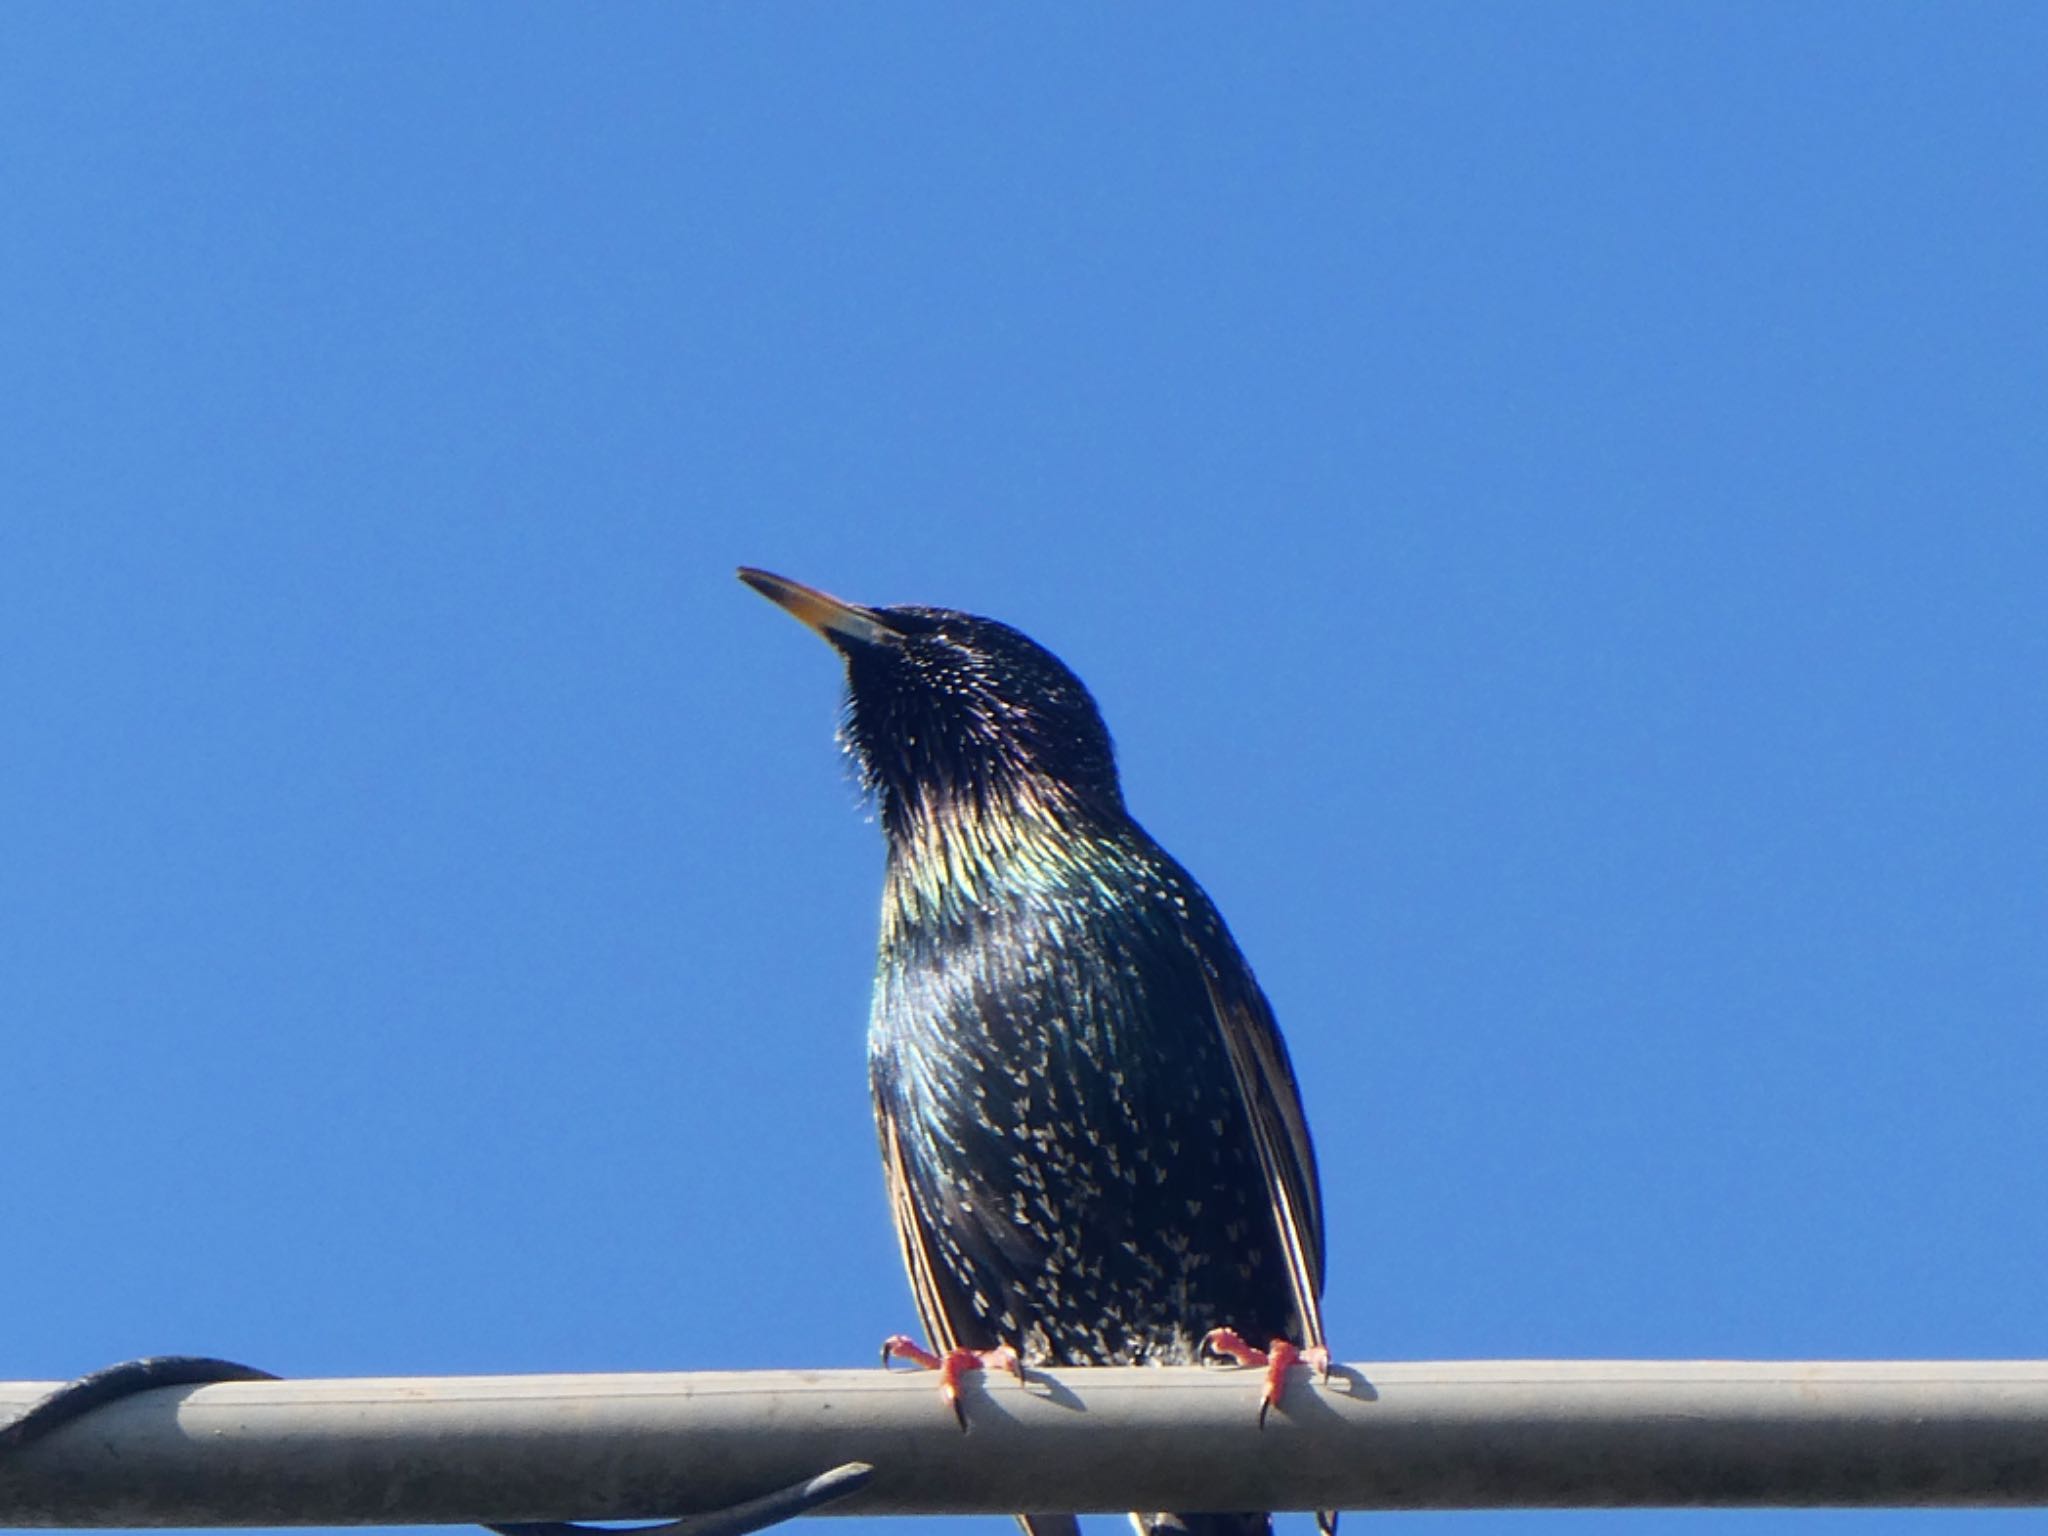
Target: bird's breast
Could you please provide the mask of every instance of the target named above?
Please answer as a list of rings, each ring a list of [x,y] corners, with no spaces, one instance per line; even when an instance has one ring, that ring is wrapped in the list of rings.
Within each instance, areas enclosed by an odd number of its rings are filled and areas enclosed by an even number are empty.
[[[1003,891],[948,922],[904,922],[886,935],[878,969],[870,1043],[874,1091],[898,1129],[913,1193],[935,1233],[943,1261],[1004,1336],[1020,1338],[1044,1359],[1123,1359],[1183,1355],[1209,1326],[1260,1327],[1285,1301],[1267,1295],[1276,1254],[1267,1195],[1243,1105],[1204,984],[1201,933],[1188,891],[1162,873],[1143,880],[1089,879]]]

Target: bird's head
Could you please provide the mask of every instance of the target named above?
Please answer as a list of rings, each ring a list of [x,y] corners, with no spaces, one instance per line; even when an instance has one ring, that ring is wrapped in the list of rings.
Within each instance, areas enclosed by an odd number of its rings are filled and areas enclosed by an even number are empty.
[[[1085,685],[1058,658],[1007,624],[955,611],[921,606],[861,607],[756,568],[741,568],[740,577],[828,640],[845,659],[849,690],[843,737],[867,790],[878,797],[886,832],[901,838],[923,825],[963,817],[1041,817],[1060,821],[1122,817],[1122,802],[1109,734]]]

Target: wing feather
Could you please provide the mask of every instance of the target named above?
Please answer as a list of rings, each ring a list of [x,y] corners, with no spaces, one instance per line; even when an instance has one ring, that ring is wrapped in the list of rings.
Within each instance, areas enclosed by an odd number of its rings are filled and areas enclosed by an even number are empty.
[[[942,1353],[959,1347],[959,1339],[947,1304],[942,1274],[931,1251],[931,1236],[917,1204],[903,1155],[899,1130],[886,1096],[877,1096],[876,1109],[888,1194],[900,1247],[916,1305],[930,1347]],[[1015,1517],[1025,1536],[1081,1536],[1078,1521],[1070,1514],[1019,1515]]]
[[[915,1196],[904,1158],[899,1129],[887,1095],[878,1095],[875,1102],[889,1200],[901,1254],[912,1288],[915,1306],[931,1348],[942,1353],[960,1346],[957,1330],[947,1302],[941,1271],[931,1250],[932,1238]]]
[[[1323,1217],[1316,1164],[1297,1083],[1268,1004],[1247,975],[1242,988],[1231,986],[1205,957],[1201,962],[1211,1004],[1248,1117],[1282,1245],[1290,1290],[1306,1347],[1325,1345],[1320,1309],[1324,1263]]]

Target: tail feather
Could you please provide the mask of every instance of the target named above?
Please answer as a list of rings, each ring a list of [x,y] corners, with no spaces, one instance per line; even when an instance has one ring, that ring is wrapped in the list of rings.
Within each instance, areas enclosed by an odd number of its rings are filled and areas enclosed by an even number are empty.
[[[1139,1536],[1272,1536],[1270,1515],[1258,1513],[1228,1514],[1143,1514],[1133,1513],[1130,1517]],[[1321,1536],[1335,1536],[1338,1519],[1337,1511],[1317,1511],[1316,1524]]]
[[[1130,1517],[1139,1536],[1271,1536],[1271,1517],[1264,1513],[1133,1513]]]

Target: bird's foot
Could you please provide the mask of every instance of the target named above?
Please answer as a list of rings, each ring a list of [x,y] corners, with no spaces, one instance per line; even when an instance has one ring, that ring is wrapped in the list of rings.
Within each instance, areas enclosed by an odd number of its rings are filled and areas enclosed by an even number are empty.
[[[942,1398],[952,1410],[963,1431],[967,1428],[960,1390],[961,1377],[967,1372],[994,1369],[1005,1370],[1022,1382],[1024,1373],[1020,1357],[1015,1349],[1006,1344],[987,1350],[953,1349],[942,1355],[926,1348],[907,1336],[895,1335],[884,1341],[881,1358],[885,1367],[894,1359],[904,1359],[924,1368],[939,1371]]]
[[[1269,1410],[1281,1400],[1288,1371],[1297,1364],[1305,1364],[1319,1371],[1323,1380],[1328,1381],[1331,1365],[1328,1347],[1321,1345],[1301,1347],[1284,1338],[1274,1339],[1265,1351],[1252,1346],[1231,1328],[1215,1328],[1201,1340],[1201,1352],[1227,1357],[1240,1366],[1265,1366],[1265,1377],[1257,1421],[1262,1429]]]

